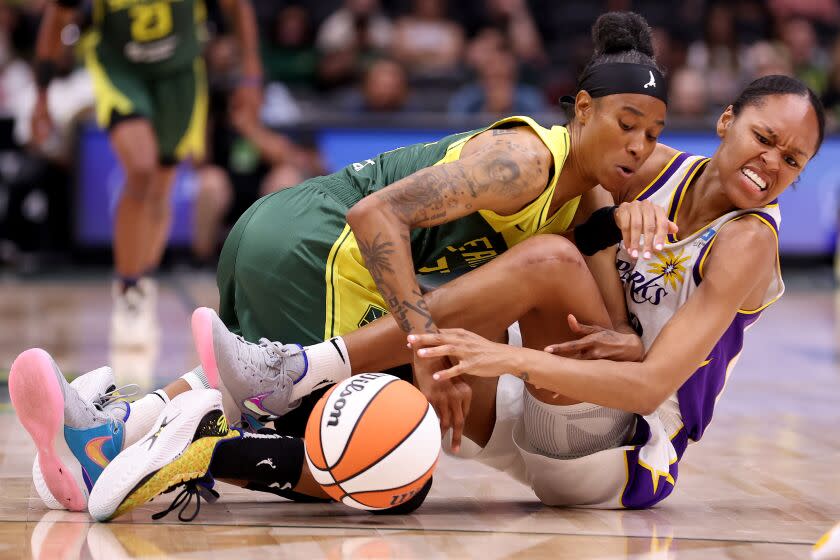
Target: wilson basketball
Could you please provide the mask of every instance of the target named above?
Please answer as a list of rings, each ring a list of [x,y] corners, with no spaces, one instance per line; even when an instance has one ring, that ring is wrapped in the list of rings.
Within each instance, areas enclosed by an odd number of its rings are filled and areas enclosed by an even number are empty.
[[[309,418],[305,433],[306,458],[314,478],[332,498],[352,507],[370,510],[385,509],[399,505],[414,496],[430,478],[437,464],[441,446],[439,421],[433,409],[421,392],[407,382],[388,374],[370,373],[352,377],[336,385],[320,399]]]

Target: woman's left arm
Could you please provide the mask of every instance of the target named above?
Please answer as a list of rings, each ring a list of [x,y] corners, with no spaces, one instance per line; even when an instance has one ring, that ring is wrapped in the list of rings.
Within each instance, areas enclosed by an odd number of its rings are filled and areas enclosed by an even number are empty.
[[[511,372],[538,387],[552,390],[571,398],[642,414],[650,414],[683,384],[707,357],[745,302],[767,286],[776,265],[776,238],[768,228],[755,219],[742,219],[728,225],[721,230],[704,269],[704,278],[697,290],[663,328],[642,362],[619,362],[607,360],[578,360],[561,357],[537,350],[513,348],[488,341],[461,329],[448,330],[437,334],[421,335],[409,342],[416,347],[430,346],[417,351],[420,358],[448,355],[457,365],[437,374],[442,379],[464,374],[492,377]]]

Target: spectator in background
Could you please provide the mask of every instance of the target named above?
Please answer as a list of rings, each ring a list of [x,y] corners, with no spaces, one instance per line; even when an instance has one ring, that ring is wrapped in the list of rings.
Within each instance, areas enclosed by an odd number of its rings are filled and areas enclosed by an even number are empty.
[[[531,71],[546,67],[548,60],[539,31],[531,14],[526,0],[486,0],[486,11],[489,26],[495,27],[502,32],[513,54],[519,63]]]
[[[343,96],[339,103],[342,109],[350,113],[377,113],[381,114],[410,112],[416,110],[416,106],[410,98],[410,93],[406,71],[399,63],[389,59],[380,59],[371,64],[364,76],[361,88],[352,90]]]
[[[394,31],[392,52],[395,59],[403,64],[413,75],[430,76],[455,73],[460,62],[464,45],[464,33],[460,25],[446,18],[446,3],[442,0],[413,0],[413,8],[411,12],[397,21]]]
[[[393,28],[391,20],[381,11],[378,0],[345,0],[344,5],[325,20],[317,32],[316,45],[322,56],[319,69],[320,84],[327,88],[344,85],[355,80],[364,68],[371,60],[388,52],[391,46]]]
[[[19,20],[19,14],[16,9],[6,4],[0,4],[0,115],[11,116],[16,114],[20,111],[19,107],[21,99],[20,92],[32,87],[35,82],[28,64],[19,57],[15,50],[12,39]]]
[[[219,243],[224,237],[224,225],[231,224],[258,198],[274,191],[300,183],[307,177],[322,172],[319,162],[305,150],[295,145],[289,138],[265,128],[254,113],[228,103],[230,92],[236,84],[240,60],[235,41],[230,36],[220,36],[209,43],[205,51],[211,95],[208,126],[209,146],[207,162],[196,170],[196,196],[193,211],[193,224],[192,248],[194,260],[201,265],[212,265],[217,256]]]
[[[834,0],[769,0],[768,3],[777,20],[782,21],[788,18],[799,16],[831,24],[836,26],[840,18],[840,5]]]
[[[201,166],[196,173],[198,187],[193,212],[193,233],[192,244],[193,256],[198,264],[212,264],[218,253],[219,244],[224,238],[224,225],[233,223],[257,198],[298,184],[310,176],[320,173],[324,170],[311,168],[312,162],[309,154],[299,148],[286,136],[272,131],[261,124],[251,112],[232,108],[229,123],[233,128],[221,127],[222,132],[229,138],[215,138],[214,148],[220,148],[218,153],[213,153],[213,163]]]
[[[709,87],[709,97],[712,104],[717,107],[723,106],[735,97],[740,88],[739,78],[739,57],[733,7],[729,3],[717,2],[710,6],[706,20],[705,35],[703,40],[694,42],[689,48],[687,60],[687,64],[704,75]]]
[[[744,53],[744,64],[742,70],[742,83],[749,83],[760,77],[777,74],[793,76],[793,69],[788,50],[782,44],[768,41],[759,41],[749,46]]]
[[[827,78],[828,59],[826,54],[819,46],[814,28],[809,20],[798,17],[780,22],[780,36],[789,53],[795,77],[801,80],[819,95],[825,90]]]
[[[454,94],[449,104],[449,113],[453,115],[484,113],[500,116],[514,114],[525,115],[538,114],[546,109],[540,90],[531,86],[518,83],[518,71],[516,59],[510,51],[498,50],[477,67],[478,79],[475,83],[466,85]]]
[[[688,119],[700,119],[709,115],[709,106],[706,80],[701,72],[691,67],[678,68],[670,77],[669,96],[669,116]]]
[[[313,30],[309,14],[302,5],[289,5],[278,10],[267,40],[262,42],[261,49],[266,81],[278,81],[292,87],[299,86],[310,88],[315,85],[318,65],[318,54],[314,44]]]

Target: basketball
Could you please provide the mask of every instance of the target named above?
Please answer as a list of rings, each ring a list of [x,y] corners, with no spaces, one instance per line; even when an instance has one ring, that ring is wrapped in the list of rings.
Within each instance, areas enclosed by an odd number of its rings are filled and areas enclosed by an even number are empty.
[[[334,386],[317,403],[308,421],[305,433],[305,446],[307,462],[315,479],[332,498],[354,508],[370,510],[386,509],[402,504],[416,494],[431,477],[436,467],[441,447],[441,435],[438,418],[424,395],[409,383],[391,375],[380,373],[369,373],[352,377]]]

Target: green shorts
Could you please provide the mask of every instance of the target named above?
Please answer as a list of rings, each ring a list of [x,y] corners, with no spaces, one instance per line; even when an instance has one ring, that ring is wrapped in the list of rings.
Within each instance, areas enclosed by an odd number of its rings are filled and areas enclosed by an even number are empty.
[[[96,102],[97,123],[103,128],[108,129],[122,117],[141,117],[149,119],[157,137],[160,159],[164,163],[173,163],[190,158],[200,161],[204,156],[208,106],[207,83],[205,67],[202,58],[196,58],[191,66],[186,66],[182,71],[160,77],[144,77],[142,73],[124,64],[104,64],[93,47],[87,55],[86,64],[93,80]]]
[[[354,237],[345,219],[351,200],[361,198],[349,184],[334,176],[310,179],[301,185],[262,197],[244,213],[233,228],[222,249],[217,277],[220,294],[220,316],[231,329],[250,341],[265,337],[277,341],[309,345],[350,332],[385,314],[386,306],[365,266]]]
[[[220,295],[220,317],[231,330],[253,343],[264,337],[274,341],[311,345],[351,331],[385,314],[385,304],[366,268],[345,217],[350,205],[361,197],[350,184],[333,176],[311,179],[298,186],[268,195],[258,200],[240,217],[226,240],[220,256],[217,279]],[[295,436],[302,436],[311,409],[327,388],[305,397],[299,407],[274,423],[279,432]],[[394,369],[391,373],[410,380],[412,371],[410,367]]]

